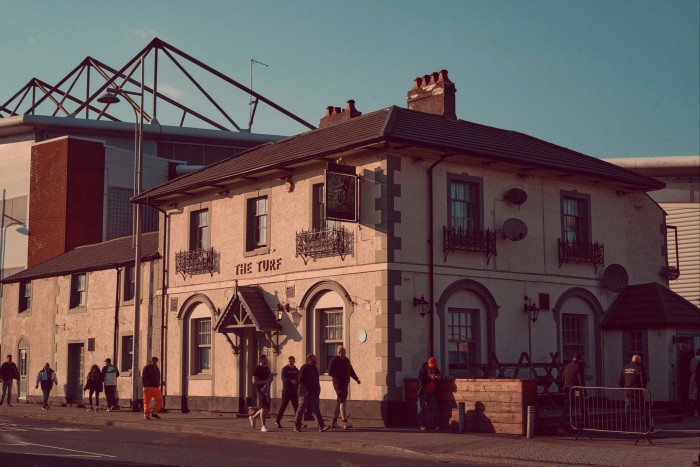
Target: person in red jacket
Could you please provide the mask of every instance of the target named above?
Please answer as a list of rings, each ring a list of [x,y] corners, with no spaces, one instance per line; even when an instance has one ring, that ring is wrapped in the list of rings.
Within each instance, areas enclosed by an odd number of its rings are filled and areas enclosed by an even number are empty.
[[[437,401],[435,396],[437,381],[443,377],[438,367],[436,358],[430,357],[427,362],[423,363],[419,371],[417,384],[418,410],[418,421],[421,432],[429,428],[439,429],[437,422]],[[426,404],[430,412],[430,426],[426,425],[424,418],[424,411]]]

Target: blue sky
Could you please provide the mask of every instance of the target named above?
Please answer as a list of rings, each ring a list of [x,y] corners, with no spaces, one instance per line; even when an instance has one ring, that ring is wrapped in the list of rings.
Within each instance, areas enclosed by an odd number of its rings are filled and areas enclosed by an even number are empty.
[[[596,157],[623,157],[673,155],[700,154],[700,16],[698,0],[532,1],[443,0],[435,2],[405,0],[367,1],[308,0],[136,1],[0,1],[4,29],[0,47],[0,104],[35,76],[51,83],[61,79],[88,54],[118,69],[156,36],[247,85],[251,57],[270,66],[254,68],[254,89],[312,124],[317,124],[327,105],[344,106],[347,99],[355,99],[357,108],[365,113],[392,105],[406,106],[406,95],[415,77],[445,68],[457,88],[458,118],[526,133]],[[202,75],[201,81],[242,127],[247,125],[248,100],[238,92]],[[252,131],[276,134],[295,134],[306,128],[264,107],[259,108]],[[159,69],[160,88],[191,106],[206,105],[202,96],[180,76]]]

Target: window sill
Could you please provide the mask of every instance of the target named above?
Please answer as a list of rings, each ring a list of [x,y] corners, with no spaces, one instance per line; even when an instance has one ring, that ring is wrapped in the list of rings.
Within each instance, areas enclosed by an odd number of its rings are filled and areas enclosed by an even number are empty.
[[[18,311],[18,317],[23,318],[31,317],[31,310],[29,309],[24,309],[26,310],[22,310]]]
[[[120,373],[120,377],[131,377],[132,375],[132,371],[130,370],[121,370]]]
[[[189,375],[188,379],[193,380],[211,380],[213,376],[209,373],[203,373],[201,374],[195,374]]]
[[[243,257],[248,257],[262,255],[271,253],[270,252],[270,247],[268,246],[261,246],[263,247],[256,248],[249,250],[248,250],[243,253]]]
[[[331,377],[327,374],[323,374],[321,375],[320,376],[320,381],[332,381],[332,377]]]
[[[82,305],[74,307],[68,309],[68,312],[69,314],[74,313],[84,313],[88,310],[87,309],[85,305]]]

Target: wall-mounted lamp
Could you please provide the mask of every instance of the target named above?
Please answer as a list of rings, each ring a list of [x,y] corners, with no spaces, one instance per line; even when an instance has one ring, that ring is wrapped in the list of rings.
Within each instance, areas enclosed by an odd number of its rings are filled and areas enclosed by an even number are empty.
[[[423,317],[428,313],[428,307],[429,303],[425,300],[423,295],[422,294],[420,298],[414,297],[413,300],[414,307],[417,307],[419,312],[420,316]]]
[[[540,309],[526,294],[524,297],[525,304],[524,302],[524,312],[528,314],[528,317],[533,323],[537,321]]]
[[[284,186],[287,193],[293,192],[295,185],[293,181],[291,180],[291,176],[286,176],[282,178],[285,181]]]

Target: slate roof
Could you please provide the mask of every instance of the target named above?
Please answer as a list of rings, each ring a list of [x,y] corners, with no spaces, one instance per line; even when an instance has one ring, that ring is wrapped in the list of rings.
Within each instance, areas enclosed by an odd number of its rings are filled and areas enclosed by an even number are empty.
[[[9,283],[42,278],[66,275],[74,273],[102,270],[133,264],[135,253],[131,236],[114,239],[96,244],[81,246],[70,251],[8,277],[4,279],[2,283]],[[142,261],[149,261],[160,257],[158,250],[158,232],[142,233]]]
[[[518,132],[500,129],[462,120],[451,120],[440,116],[393,106],[326,127],[306,132],[286,139],[256,147],[237,156],[216,163],[143,192],[133,200],[140,202],[154,201],[161,197],[232,180],[238,177],[251,175],[268,169],[319,158],[380,142],[387,142],[428,148],[482,158],[489,162],[503,162],[562,173],[589,176],[596,180],[608,180],[626,184],[636,189],[655,190],[665,187],[664,183],[652,178],[566,148]]]
[[[613,302],[600,323],[600,327],[604,329],[628,328],[643,328],[681,326],[700,329],[700,309],[690,302],[668,288],[658,283],[646,283],[626,287]]]

